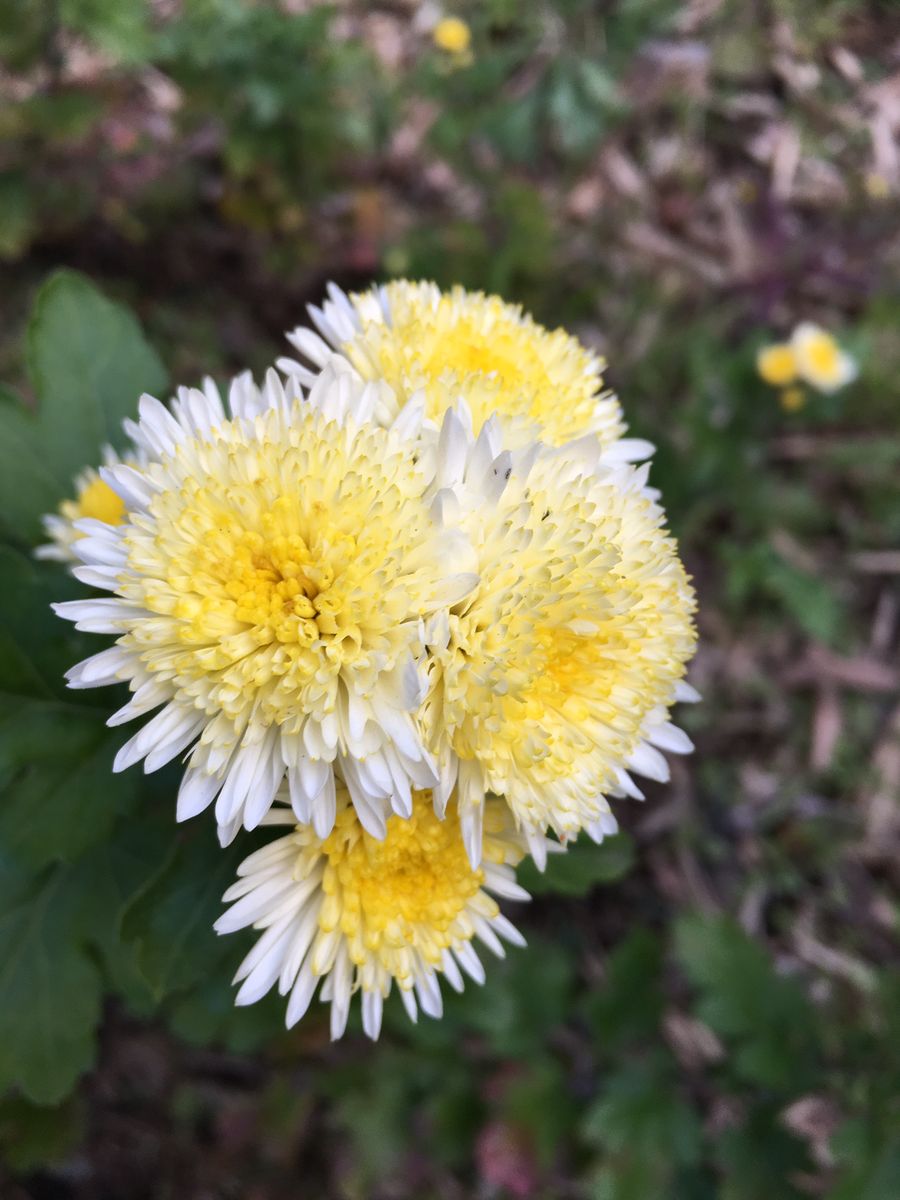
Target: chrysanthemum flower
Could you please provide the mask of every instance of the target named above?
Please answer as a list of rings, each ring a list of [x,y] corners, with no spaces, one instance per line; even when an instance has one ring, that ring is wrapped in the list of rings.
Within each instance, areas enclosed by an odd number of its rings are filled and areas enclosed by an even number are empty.
[[[597,437],[601,447],[622,459],[640,459],[652,452],[652,446],[642,440],[621,438],[625,428],[617,398],[603,386],[603,362],[562,329],[548,331],[515,305],[505,303],[498,297],[456,287],[444,294],[433,284],[398,281],[349,297],[332,284],[322,308],[310,307],[310,313],[322,337],[301,326],[288,335],[296,350],[320,368],[337,352],[346,358],[363,379],[386,381],[400,401],[423,389],[426,399],[426,416],[439,425],[448,402],[463,397],[478,428],[494,413],[527,422],[542,439],[556,446],[590,433]],[[279,368],[308,385],[316,376],[294,359],[279,359]]]
[[[435,25],[432,36],[435,45],[440,49],[455,56],[465,55],[471,46],[471,32],[467,23],[458,17],[444,17]]]
[[[385,431],[369,420],[377,388],[325,371],[309,400],[292,402],[272,373],[264,393],[246,389],[234,398],[239,415],[227,419],[217,395],[187,390],[172,411],[144,396],[132,438],[150,460],[142,471],[123,465],[106,468],[103,476],[127,507],[127,521],[116,526],[93,521],[78,522],[78,578],[115,596],[60,604],[55,610],[85,630],[118,635],[117,644],[70,670],[69,686],[80,688],[126,680],[135,695],[109,721],[115,725],[162,707],[118,753],[115,770],[145,759],[145,771],[158,768],[196,742],[178,796],[178,819],[194,816],[215,800],[222,841],[259,824],[286,774],[296,817],[328,835],[335,813],[334,762],[339,762],[364,826],[381,837],[390,808],[406,816],[411,810],[411,785],[428,786],[435,779],[413,717],[423,688],[416,662],[420,621],[461,598],[474,585],[471,550],[463,533],[438,528],[422,500],[424,481],[402,413],[397,428]]]
[[[762,379],[773,386],[784,388],[799,380],[826,394],[836,391],[854,379],[857,373],[856,362],[839,345],[833,336],[812,322],[803,322],[795,328],[789,342],[772,344],[761,349],[757,356],[757,369]]]
[[[57,513],[45,515],[42,519],[43,526],[51,541],[34,549],[36,558],[72,563],[79,561],[72,545],[85,535],[75,527],[75,522],[85,519],[92,519],[111,525],[117,525],[123,522],[126,516],[125,504],[101,477],[97,468],[90,467],[79,473],[74,482],[74,497],[61,502]],[[107,445],[102,448],[103,463],[108,467],[119,463],[120,459],[113,447]]]
[[[239,879],[223,896],[231,905],[214,926],[222,934],[250,926],[265,931],[238,970],[235,982],[242,982],[236,1003],[253,1004],[277,983],[279,994],[289,996],[285,1021],[290,1028],[304,1015],[321,981],[320,999],[331,1002],[331,1034],[334,1039],[344,1032],[353,992],[361,991],[363,1028],[372,1039],[379,1035],[383,1004],[396,981],[408,1015],[415,1021],[419,1007],[430,1016],[442,1015],[441,976],[457,991],[463,989],[463,972],[481,984],[485,972],[474,945],[477,940],[502,958],[504,940],[521,946],[523,939],[500,910],[493,895],[522,901],[530,897],[515,881],[514,869],[524,856],[525,847],[502,801],[487,802],[480,867],[473,868],[466,857],[454,804],[440,821],[428,792],[415,791],[409,819],[389,818],[384,840],[372,839],[339,792],[339,809],[333,832],[323,840],[309,826],[300,826],[252,854],[238,869]],[[268,824],[295,824],[290,810],[277,805],[264,820]]]
[[[836,391],[854,379],[857,373],[856,363],[828,332],[811,322],[802,322],[793,332],[791,344],[797,365],[797,373],[800,379],[826,394]]]
[[[781,387],[786,386],[794,382],[797,377],[797,363],[795,354],[792,346],[786,343],[779,343],[764,347],[757,353],[757,370],[762,380],[772,386]]]
[[[432,685],[424,713],[443,779],[436,791],[438,802],[457,785],[464,836],[473,862],[477,862],[481,814],[487,792],[504,796],[540,862],[544,831],[549,827],[565,840],[583,829],[597,840],[616,829],[606,797],[610,794],[641,796],[629,772],[667,779],[667,766],[660,749],[686,753],[692,747],[686,735],[668,722],[666,710],[676,700],[694,695],[680,680],[694,645],[693,594],[660,509],[645,493],[646,468],[600,469],[579,444],[555,451],[541,446],[519,456],[499,451],[504,439],[491,420],[474,439],[462,409],[445,417],[435,505],[449,523],[458,522],[469,532],[478,553],[479,585],[447,614],[439,614],[427,625]]]

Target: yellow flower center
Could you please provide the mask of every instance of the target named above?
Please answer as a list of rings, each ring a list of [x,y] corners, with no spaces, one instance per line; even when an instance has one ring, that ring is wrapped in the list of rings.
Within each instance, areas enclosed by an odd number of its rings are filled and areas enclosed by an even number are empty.
[[[433,382],[450,373],[461,376],[473,374],[492,375],[507,389],[519,389],[526,385],[539,389],[546,388],[550,382],[547,372],[533,346],[515,339],[507,328],[496,330],[490,337],[476,327],[474,321],[462,319],[456,326],[453,337],[436,341],[423,353],[422,368]]]
[[[261,514],[262,531],[235,529],[229,546],[208,550],[202,546],[198,553],[198,568],[221,581],[223,593],[234,602],[233,614],[238,621],[270,629],[275,640],[282,643],[310,644],[320,635],[319,618],[332,633],[328,591],[335,579],[334,560],[344,564],[353,558],[357,547],[356,539],[349,535],[340,537],[337,544],[321,548],[331,561],[317,560],[301,534],[279,532],[279,525],[290,524],[290,510],[297,507],[297,499],[282,496],[275,501],[271,511]],[[202,586],[198,575],[195,580],[198,591]]]
[[[569,835],[596,819],[602,809],[601,794],[616,786],[618,773],[638,745],[644,720],[654,708],[667,704],[693,647],[693,596],[671,540],[661,527],[659,510],[646,498],[585,477],[573,480],[550,456],[539,458],[524,483],[513,477],[495,516],[477,515],[482,534],[480,583],[459,614],[450,615],[448,646],[433,651],[437,665],[426,719],[435,747],[450,746],[463,760],[476,760],[488,790],[505,797],[517,820],[540,829],[550,823],[557,833]]]
[[[809,339],[805,347],[805,355],[810,366],[817,374],[827,378],[836,378],[839,372],[841,355],[835,340],[825,333],[821,333]]]
[[[601,362],[562,330],[549,331],[497,297],[456,289],[439,295],[428,286],[398,281],[385,287],[391,315],[389,323],[367,317],[360,295],[355,298],[365,328],[340,348],[365,379],[384,379],[402,397],[424,388],[428,417],[440,422],[449,403],[464,396],[478,429],[495,411],[507,418],[521,418],[542,428],[544,439],[556,445],[594,431],[606,445],[624,432],[617,401],[602,392]]]
[[[441,20],[436,26],[433,32],[433,39],[436,46],[440,49],[452,54],[461,54],[468,50],[471,40],[470,30],[465,21],[455,17],[449,17]]]
[[[92,518],[110,525],[119,525],[125,520],[125,505],[121,498],[99,477],[90,482],[77,498],[76,505],[78,510],[77,519]]]
[[[451,810],[443,821],[434,816],[430,792],[415,792],[412,816],[407,820],[396,816],[389,818],[385,840],[378,841],[363,830],[352,807],[345,808],[338,816],[334,830],[322,846],[326,861],[322,885],[326,898],[318,920],[323,932],[339,928],[348,940],[351,960],[359,966],[374,952],[393,975],[397,973],[396,951],[408,947],[419,951],[430,964],[438,963],[443,949],[472,934],[470,921],[461,921],[463,911],[479,891],[485,878],[482,870],[472,870],[466,855],[457,814]],[[485,896],[489,913],[497,911],[495,902]]]
[[[443,573],[427,512],[419,499],[422,483],[407,451],[374,426],[345,431],[308,409],[298,408],[291,414],[270,413],[257,420],[257,441],[249,441],[240,423],[224,423],[209,442],[188,442],[155,469],[166,484],[153,498],[147,518],[134,523],[127,535],[129,569],[120,593],[154,615],[125,635],[151,673],[160,675],[197,706],[232,719],[279,724],[285,733],[298,732],[309,713],[332,713],[338,702],[338,679],[343,675],[364,697],[372,695],[381,672],[391,670],[414,638],[416,621],[439,604]]]

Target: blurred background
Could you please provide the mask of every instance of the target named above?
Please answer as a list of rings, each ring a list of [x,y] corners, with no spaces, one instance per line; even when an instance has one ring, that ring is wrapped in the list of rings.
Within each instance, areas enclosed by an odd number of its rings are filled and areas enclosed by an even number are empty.
[[[43,1108],[14,1093],[0,1101],[0,1195],[15,1200],[506,1200],[897,1200],[900,1195],[900,973],[898,969],[900,788],[900,7],[890,0],[482,0],[461,3],[268,0],[17,0],[0,14],[0,377],[28,392],[22,343],[34,293],[53,268],[74,267],[136,312],[174,381],[268,366],[329,278],[350,289],[402,274],[500,292],[605,354],[632,431],[658,444],[653,472],[699,592],[701,645],[690,675],[704,702],[679,716],[698,746],[643,803],[620,803],[621,836],[527,881],[537,896],[517,918],[531,947],[490,968],[487,986],[448,1001],[445,1020],[412,1027],[394,1010],[376,1046],[355,1032],[333,1047],[319,1012],[286,1034],[276,1006],[234,1014],[227,989],[195,978],[153,1007],[108,1002],[97,1064],[65,1103]],[[812,320],[858,364],[858,379],[836,390],[787,383],[758,366],[758,352]]]

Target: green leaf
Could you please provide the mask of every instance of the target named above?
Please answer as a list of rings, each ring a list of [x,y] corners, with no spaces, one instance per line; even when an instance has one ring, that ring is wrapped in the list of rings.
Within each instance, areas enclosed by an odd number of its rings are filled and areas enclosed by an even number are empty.
[[[66,692],[63,671],[85,653],[85,639],[51,612],[50,601],[78,594],[77,584],[55,565],[34,562],[9,547],[0,547],[0,571],[5,585],[0,591],[0,785],[4,789],[0,812],[0,847],[22,862],[38,868],[58,859],[72,860],[108,835],[116,818],[133,806],[140,776],[133,772],[114,776],[111,770],[115,750],[122,740],[122,732],[105,729],[104,717],[116,704],[108,692],[102,709],[90,693]]]
[[[123,62],[140,63],[148,53],[151,46],[147,6],[143,0],[60,0],[59,11],[62,22],[85,36],[101,48]]]
[[[792,1178],[811,1167],[804,1144],[784,1129],[778,1107],[758,1103],[751,1111],[744,1113],[739,1125],[723,1131],[715,1146],[715,1154],[724,1177],[720,1194],[721,1200],[764,1200],[768,1197],[776,1197],[780,1200],[799,1200],[806,1194],[793,1185]]]
[[[486,981],[482,988],[468,986],[461,995],[444,990],[444,1019],[440,1021],[421,1021],[412,1028],[395,994],[385,1007],[385,1026],[399,1037],[412,1043],[422,1052],[457,1051],[461,1030],[477,1034],[500,1056],[523,1059],[545,1053],[548,1030],[564,1023],[571,1017],[575,964],[571,947],[566,947],[560,938],[548,939],[532,936],[526,949],[510,948],[505,960],[499,962],[485,955]]]
[[[569,1135],[579,1116],[579,1108],[569,1090],[568,1073],[561,1063],[549,1056],[526,1063],[521,1072],[513,1075],[501,1098],[500,1109],[511,1124],[525,1129],[541,1163],[546,1167],[551,1166],[559,1147]]]
[[[588,1015],[598,1048],[608,1051],[614,1051],[629,1043],[643,1044],[656,1035],[659,1028],[664,1002],[661,986],[662,974],[662,949],[658,938],[647,931],[638,929],[621,942],[609,957],[603,982],[588,1000]]]
[[[100,974],[76,939],[71,903],[71,874],[68,868],[56,868],[36,878],[28,878],[7,863],[0,865],[0,1085],[19,1085],[28,1098],[37,1103],[55,1103],[68,1093],[78,1076],[92,1064],[94,1052],[93,1033],[100,1016]]]
[[[58,478],[42,453],[39,426],[34,416],[16,395],[0,386],[0,524],[13,535],[29,542],[37,542],[41,536],[41,514],[54,510],[58,502],[71,488],[71,481]]]
[[[223,960],[215,972],[176,998],[168,1011],[169,1025],[178,1036],[198,1045],[221,1044],[234,1053],[253,1053],[265,1046],[270,1048],[279,1040],[289,1036],[285,1028],[286,999],[273,989],[256,1004],[238,1008],[233,1001],[237,990],[231,983],[234,971],[247,949],[246,939],[232,938],[241,945]]]
[[[0,259],[15,259],[26,250],[29,242],[35,231],[35,224],[33,206],[26,178],[18,173],[0,173]]]
[[[137,322],[128,310],[107,299],[88,279],[65,270],[53,276],[39,291],[28,333],[28,368],[38,399],[38,411],[42,429],[42,446],[57,472],[69,477],[86,465],[97,462],[102,443],[122,444],[122,419],[134,415],[141,392],[157,393],[166,387],[166,373],[156,353],[145,340]]]
[[[46,729],[44,755],[36,756],[14,775],[0,811],[0,843],[20,861],[38,867],[55,860],[72,861],[109,834],[116,819],[135,805],[139,776],[133,772],[117,775],[112,774],[112,762],[122,734],[106,730],[99,715],[87,709],[69,714],[59,707],[31,704],[5,720],[0,717],[0,769],[8,768],[11,755],[3,750],[23,745],[12,732],[27,723],[30,736]]]
[[[39,1104],[56,1103],[69,1092],[80,1074],[93,1063],[102,985],[96,951],[108,962],[119,944],[121,915],[130,898],[158,868],[171,838],[167,830],[126,822],[116,837],[73,864],[61,864],[33,876],[7,858],[0,859],[0,1089],[17,1085],[29,1100]]]
[[[764,949],[746,935],[731,917],[690,915],[680,918],[676,925],[676,955],[689,979],[699,991],[696,1015],[724,1038],[729,1039],[734,1052],[733,1067],[742,1078],[766,1086],[799,1092],[808,1080],[814,1057],[815,1013],[796,981],[776,975]]]
[[[138,941],[138,964],[143,977],[157,1000],[172,992],[190,987],[216,969],[232,951],[233,939],[219,939],[212,927],[223,908],[220,898],[234,878],[237,865],[249,852],[245,838],[226,850],[219,848],[213,826],[202,822],[202,828],[195,827],[184,833],[164,871],[128,910],[123,927],[126,937]],[[227,988],[227,977],[223,977],[222,985]]]
[[[829,1192],[827,1200],[895,1200],[900,1193],[900,1139],[895,1136],[891,1142],[874,1149],[868,1145],[871,1131],[860,1127],[866,1123],[860,1121],[851,1123],[844,1127],[834,1139],[834,1145],[840,1161],[846,1164],[846,1169],[841,1172],[841,1178],[833,1190]],[[852,1148],[853,1153],[847,1153]]]
[[[41,1106],[33,1104],[21,1096],[9,1096],[0,1102],[0,1145],[5,1163],[15,1172],[28,1172],[37,1167],[55,1163],[62,1159],[76,1147],[83,1133],[84,1117],[82,1106],[75,1098],[61,1105]]]
[[[586,839],[573,843],[564,854],[550,855],[546,870],[541,874],[529,859],[519,870],[519,882],[533,895],[554,893],[574,897],[584,897],[596,885],[614,883],[627,875],[634,863],[634,843],[629,834],[621,832],[614,837],[605,839],[599,846]]]
[[[166,372],[130,312],[109,300],[85,278],[65,270],[53,276],[39,291],[27,335],[27,362],[38,405],[33,413],[7,391],[0,400],[0,518],[12,537],[34,541],[40,537],[40,516],[72,492],[74,476],[84,467],[99,463],[102,444],[122,445],[121,419],[134,414],[141,392],[158,393],[166,389]]]
[[[601,1098],[588,1110],[583,1123],[583,1134],[588,1141],[599,1145],[611,1154],[625,1154],[630,1161],[691,1166],[699,1161],[701,1146],[701,1127],[698,1115],[677,1090],[673,1065],[667,1055],[654,1054],[647,1061],[629,1065],[606,1077]]]

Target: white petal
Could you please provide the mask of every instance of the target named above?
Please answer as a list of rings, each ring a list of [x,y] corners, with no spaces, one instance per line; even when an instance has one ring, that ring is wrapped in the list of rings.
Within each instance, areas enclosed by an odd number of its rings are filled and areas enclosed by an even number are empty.
[[[376,990],[362,992],[362,1020],[364,1032],[372,1040],[378,1040],[381,1027],[383,1007],[383,1001],[381,993]]]
[[[286,1028],[292,1028],[303,1016],[308,1008],[320,979],[313,974],[308,963],[305,963],[299,973],[296,981],[292,989],[286,1013]]]
[[[204,772],[197,768],[188,768],[182,779],[177,796],[176,821],[182,822],[197,815],[211,804],[222,785],[222,779]]]

